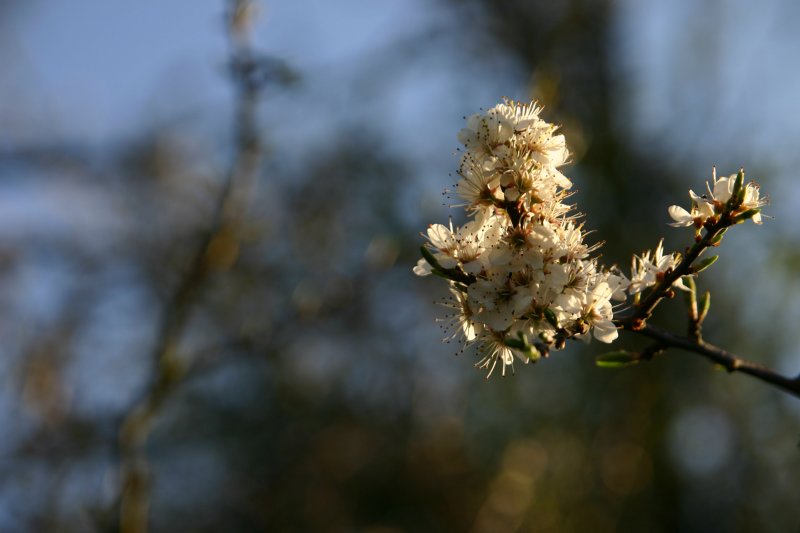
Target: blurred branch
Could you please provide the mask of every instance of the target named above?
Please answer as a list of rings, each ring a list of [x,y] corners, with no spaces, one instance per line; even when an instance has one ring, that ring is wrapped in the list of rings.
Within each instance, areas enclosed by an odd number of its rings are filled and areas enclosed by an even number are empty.
[[[165,401],[181,382],[188,370],[187,364],[178,358],[179,343],[192,309],[193,304],[219,259],[219,239],[231,239],[244,211],[243,204],[260,163],[261,153],[256,113],[257,102],[266,82],[273,78],[263,73],[271,70],[258,67],[261,63],[251,54],[247,31],[253,11],[253,3],[247,0],[233,0],[227,19],[227,28],[232,47],[230,64],[232,80],[237,91],[234,129],[236,153],[220,188],[210,224],[198,240],[188,268],[165,305],[151,357],[156,366],[156,375],[122,422],[119,435],[122,491],[120,505],[120,531],[141,533],[148,530],[149,480],[145,446],[155,416]]]

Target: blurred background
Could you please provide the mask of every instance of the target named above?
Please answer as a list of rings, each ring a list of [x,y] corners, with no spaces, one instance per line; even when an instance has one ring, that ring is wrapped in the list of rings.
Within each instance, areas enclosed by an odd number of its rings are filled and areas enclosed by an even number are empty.
[[[574,343],[534,367],[517,364],[516,375],[486,381],[473,354],[443,343],[435,319],[446,284],[411,274],[426,225],[463,217],[441,194],[454,180],[461,118],[507,97],[544,103],[546,120],[562,124],[575,163],[566,169],[594,242],[604,241],[603,262],[628,268],[631,253],[654,247],[662,235],[675,251],[689,243],[690,231],[668,228],[667,205],[688,205],[687,189],[700,190],[715,164],[724,176],[743,166],[771,198],[766,224],[737,226],[725,239],[720,260],[698,282],[713,295],[706,340],[792,375],[800,371],[800,234],[800,194],[795,190],[800,140],[799,4],[790,0],[655,1],[323,0],[60,2],[2,0],[0,9],[0,531],[298,531],[787,532],[800,528],[800,401],[743,375],[726,375],[695,355],[673,352],[652,362],[618,370],[597,369],[592,360],[604,347]],[[681,302],[662,305],[654,322],[679,332],[685,329]],[[640,346],[625,335],[619,346]]]

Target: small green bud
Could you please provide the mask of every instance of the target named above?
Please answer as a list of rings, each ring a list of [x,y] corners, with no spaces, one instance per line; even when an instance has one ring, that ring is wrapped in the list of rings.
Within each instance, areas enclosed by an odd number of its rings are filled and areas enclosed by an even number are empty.
[[[603,368],[617,368],[627,366],[638,363],[640,359],[640,354],[629,352],[625,350],[621,350],[619,351],[609,352],[601,355],[596,358],[596,366]]]
[[[530,344],[522,332],[518,332],[517,338],[511,337],[506,337],[503,342],[507,346],[522,353],[524,355],[531,361],[536,361],[541,358],[541,354],[535,345]]]
[[[544,315],[548,323],[557,329],[559,328],[558,321],[556,316],[554,312],[549,308],[544,308]]]
[[[715,262],[716,262],[719,256],[715,255],[706,258],[701,261],[695,264],[692,268],[693,272],[697,273],[701,272],[711,266]]]
[[[520,338],[507,337],[503,339],[503,343],[507,346],[511,348],[519,350],[523,350],[527,344],[524,339]]]
[[[521,352],[525,355],[533,362],[537,361],[541,358],[541,354],[537,348],[533,345],[529,345]]]

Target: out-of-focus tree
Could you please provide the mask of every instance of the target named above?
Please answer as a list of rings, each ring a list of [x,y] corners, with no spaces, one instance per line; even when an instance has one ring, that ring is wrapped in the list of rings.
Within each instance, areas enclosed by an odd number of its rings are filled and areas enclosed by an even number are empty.
[[[785,531],[796,527],[793,481],[799,471],[795,407],[740,377],[711,372],[707,364],[677,355],[613,374],[594,367],[590,347],[574,346],[534,368],[520,367],[516,376],[487,383],[470,368],[472,353],[449,357],[458,347],[440,344],[434,325],[436,288],[413,277],[421,224],[447,212],[424,198],[448,184],[446,174],[429,176],[430,169],[455,168],[456,158],[427,166],[399,140],[381,107],[404,78],[416,76],[434,51],[453,57],[445,65],[449,76],[468,69],[475,94],[490,81],[479,74],[505,64],[529,84],[508,88],[509,96],[529,96],[545,103],[548,119],[562,124],[576,161],[569,173],[581,191],[576,197],[609,263],[625,261],[631,252],[654,246],[666,223],[663,198],[684,198],[684,182],[670,155],[638,146],[624,121],[632,88],[620,76],[614,44],[615,1],[541,2],[430,2],[446,22],[370,51],[358,66],[353,109],[329,109],[331,136],[308,130],[309,72],[287,86],[295,72],[245,38],[260,30],[246,1],[226,4],[231,59],[225,73],[233,89],[232,124],[206,135],[202,116],[157,123],[131,140],[103,147],[12,141],[0,143],[0,178],[7,185],[19,180],[53,216],[0,234],[0,307],[4,379],[0,418],[8,437],[3,443],[0,530],[33,531],[151,530],[156,531],[641,531]],[[746,353],[770,353],[770,335],[748,340],[731,296],[720,287],[707,329]],[[443,106],[456,118],[475,111],[475,102],[455,93]],[[431,133],[416,130],[400,132],[425,149]],[[324,88],[334,93],[341,78],[331,77]]]

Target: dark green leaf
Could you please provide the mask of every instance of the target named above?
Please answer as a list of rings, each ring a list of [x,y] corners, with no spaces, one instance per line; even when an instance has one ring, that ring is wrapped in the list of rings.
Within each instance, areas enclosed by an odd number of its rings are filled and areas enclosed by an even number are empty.
[[[699,305],[699,322],[702,323],[709,311],[711,303],[711,299],[710,292],[706,291],[700,300]]]
[[[731,201],[736,203],[732,205],[738,206],[740,205],[744,199],[744,189],[743,185],[744,181],[744,169],[740,169],[737,175],[734,183],[734,187],[732,192]]]
[[[433,255],[428,249],[427,247],[423,245],[419,248],[424,259],[435,269],[437,269],[443,272],[445,270],[439,263]]]
[[[734,218],[734,223],[736,224],[741,223],[751,218],[762,211],[759,207],[754,209],[750,209],[741,213]]]
[[[601,355],[596,358],[596,366],[604,368],[617,368],[627,366],[638,363],[640,357],[638,353],[634,353],[623,350],[610,352]]]

